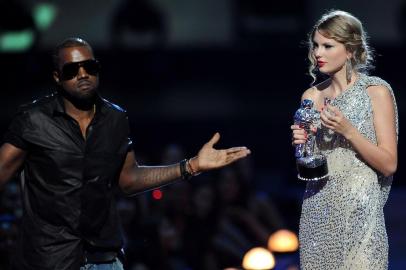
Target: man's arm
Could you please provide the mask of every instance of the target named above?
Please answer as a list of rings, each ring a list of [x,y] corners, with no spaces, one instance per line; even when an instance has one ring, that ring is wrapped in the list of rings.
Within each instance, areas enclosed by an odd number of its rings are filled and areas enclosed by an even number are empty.
[[[132,194],[171,183],[174,180],[181,177],[180,163],[166,166],[139,166],[136,161],[134,153],[132,151],[127,154],[120,176],[119,183],[120,188],[127,194]],[[197,156],[189,160],[189,166],[185,166],[187,171],[192,174],[210,170],[222,167],[234,162],[239,159],[243,158],[250,154],[250,150],[245,147],[235,147],[227,149],[222,149],[218,150],[213,148],[214,144],[220,139],[220,135],[216,133],[209,142],[208,142],[202,147]]]
[[[156,187],[164,185],[169,183],[173,180],[181,177],[180,167],[179,164],[175,164],[166,166],[139,166],[135,158],[134,152],[132,151],[127,153],[126,159],[124,163],[123,168],[120,175],[119,184],[121,190],[127,194],[133,194]]]
[[[23,150],[12,145],[13,144],[5,143],[0,148],[0,188],[15,174],[25,160],[26,152]]]

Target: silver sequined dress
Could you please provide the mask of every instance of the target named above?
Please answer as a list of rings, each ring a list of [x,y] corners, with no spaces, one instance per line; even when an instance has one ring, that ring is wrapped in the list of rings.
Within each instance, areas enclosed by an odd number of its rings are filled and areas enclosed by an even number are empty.
[[[302,270],[345,270],[379,270],[388,268],[388,244],[385,226],[383,208],[387,200],[393,177],[385,177],[374,170],[364,162],[360,158],[348,142],[340,135],[333,133],[326,128],[321,128],[316,140],[318,149],[327,156],[330,176],[328,180],[308,182],[305,191],[300,224],[300,254]],[[390,84],[379,78],[361,74],[353,85],[330,103],[338,107],[364,137],[376,144],[376,137],[373,122],[373,113],[370,99],[366,87],[374,85],[382,85],[387,87],[392,95],[396,113],[396,127],[398,131],[398,121],[396,104]]]

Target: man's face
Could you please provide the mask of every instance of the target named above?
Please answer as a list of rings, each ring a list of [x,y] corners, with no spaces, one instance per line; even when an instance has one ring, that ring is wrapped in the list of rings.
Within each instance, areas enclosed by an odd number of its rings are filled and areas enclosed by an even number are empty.
[[[91,99],[95,96],[99,82],[98,77],[98,64],[95,60],[92,52],[90,48],[86,46],[80,46],[76,47],[72,47],[61,49],[59,52],[59,56],[58,71],[54,72],[54,80],[66,91],[68,95],[76,99],[84,101]]]

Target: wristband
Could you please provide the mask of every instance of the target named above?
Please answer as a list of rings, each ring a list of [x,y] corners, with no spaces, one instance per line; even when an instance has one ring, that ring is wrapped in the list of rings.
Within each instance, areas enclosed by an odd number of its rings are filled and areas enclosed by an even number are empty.
[[[192,176],[192,174],[188,172],[187,168],[186,168],[188,160],[186,159],[184,159],[179,163],[180,165],[181,178],[184,180],[189,180]]]

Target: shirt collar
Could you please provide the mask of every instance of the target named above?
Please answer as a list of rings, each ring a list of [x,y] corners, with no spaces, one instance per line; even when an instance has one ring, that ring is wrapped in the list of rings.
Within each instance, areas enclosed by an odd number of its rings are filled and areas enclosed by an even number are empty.
[[[53,110],[53,114],[54,116],[59,115],[66,115],[65,107],[64,102],[63,96],[57,91],[55,91],[51,96],[55,96],[55,100]],[[102,99],[98,93],[96,96],[95,102],[96,108],[96,115],[99,114],[104,115],[106,112],[106,103],[103,98]]]

